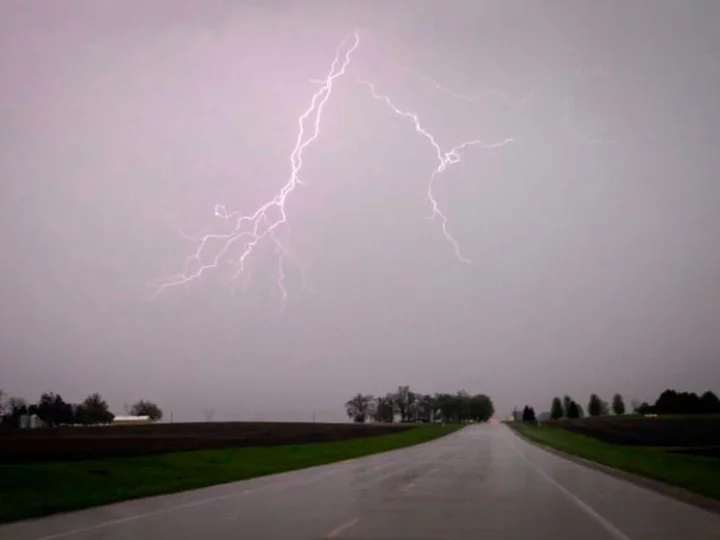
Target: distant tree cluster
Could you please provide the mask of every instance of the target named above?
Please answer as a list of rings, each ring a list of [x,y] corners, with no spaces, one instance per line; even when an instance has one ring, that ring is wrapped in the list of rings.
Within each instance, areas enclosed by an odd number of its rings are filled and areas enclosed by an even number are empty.
[[[432,395],[413,392],[409,386],[399,386],[396,392],[389,393],[383,396],[377,396],[358,394],[349,400],[345,405],[347,415],[354,422],[362,423],[369,420],[382,423],[391,423],[397,420],[401,422],[433,422],[438,421],[462,423],[472,421],[484,422],[490,419],[494,413],[494,406],[491,399],[483,394],[471,395],[463,391],[454,394],[438,393]]]
[[[522,414],[521,420],[524,422],[535,423],[537,422],[536,414],[535,413],[534,408],[526,405],[523,409]]]
[[[97,393],[90,394],[82,403],[70,403],[65,401],[61,395],[50,392],[44,392],[36,403],[29,404],[22,398],[12,397],[5,401],[0,394],[0,416],[2,420],[2,426],[6,428],[19,428],[22,416],[35,415],[40,418],[45,425],[52,427],[67,425],[89,425],[106,424],[112,422],[114,415],[109,409],[107,402]]]
[[[552,401],[550,413],[550,418],[556,420],[562,418],[578,419],[584,417],[584,411],[581,405],[580,405],[568,395],[566,395],[562,398],[555,396]],[[606,405],[594,393],[590,400],[594,407],[587,407],[593,411],[600,407],[601,410],[606,409]]]
[[[546,412],[536,415],[534,408],[528,405],[525,405],[521,412],[517,407],[513,409],[512,415],[512,419],[519,422],[519,421],[532,423],[536,423],[550,417],[550,413]]]
[[[66,402],[61,395],[50,392],[44,392],[36,403],[28,403],[25,399],[18,397],[11,397],[7,398],[4,392],[0,389],[0,425],[4,429],[12,429],[21,427],[21,417],[35,415],[47,426],[52,427],[76,425],[98,425],[111,423],[115,416],[110,410],[107,402],[98,393],[94,393],[85,398],[81,403]],[[139,416],[148,415],[152,421],[162,419],[162,412],[158,406],[150,401],[140,400],[130,408],[130,414]]]
[[[680,392],[668,389],[663,392],[653,406],[645,402],[641,403],[633,402],[633,411],[640,414],[705,414],[720,413],[720,399],[711,391],[706,392],[700,396],[694,393]],[[608,415],[611,410],[614,415],[626,415],[626,407],[623,398],[620,394],[615,394],[610,405],[596,394],[591,394],[587,407],[589,416],[601,416]],[[582,407],[576,403],[573,399],[566,395],[562,399],[557,396],[553,398],[548,416],[555,420],[563,418],[575,419],[583,417],[584,413]]]
[[[636,407],[635,412],[642,414],[715,414],[720,413],[720,400],[712,391],[708,391],[699,396],[695,393],[679,392],[671,389],[667,389],[661,393],[654,405],[649,405],[646,401]]]

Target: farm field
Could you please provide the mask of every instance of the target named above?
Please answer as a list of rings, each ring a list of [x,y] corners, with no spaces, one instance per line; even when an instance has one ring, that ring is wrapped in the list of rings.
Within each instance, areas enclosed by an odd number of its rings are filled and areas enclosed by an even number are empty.
[[[674,416],[644,417],[640,416],[620,417],[616,416],[588,418],[574,421],[570,420],[548,421],[548,425],[556,426],[609,443],[636,446],[693,447],[720,446],[720,415],[696,415],[694,416]]]
[[[157,424],[87,427],[51,428],[19,430],[0,435],[0,463],[55,461],[131,456],[187,451],[256,446],[267,446],[329,442],[388,434],[410,429],[410,425],[386,424],[368,424],[277,423],[267,422],[200,422],[194,423]]]
[[[458,429],[462,425],[422,425],[416,427],[404,426],[400,428],[380,430],[339,431],[343,433],[374,435],[330,442],[264,446],[252,446],[148,455],[141,456],[56,462],[0,464],[0,523],[79,509],[142,497],[176,492],[325,464],[391,450],[425,442],[448,434]],[[293,431],[291,426],[279,424],[279,433]],[[307,428],[295,427],[301,433],[307,433]],[[326,427],[327,432],[338,434]],[[268,440],[278,440],[268,435]]]

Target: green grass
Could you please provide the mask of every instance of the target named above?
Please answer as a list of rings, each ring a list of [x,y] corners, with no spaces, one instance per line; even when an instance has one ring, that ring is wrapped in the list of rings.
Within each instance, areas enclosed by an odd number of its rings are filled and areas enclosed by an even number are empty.
[[[0,465],[0,523],[90,507],[135,498],[170,493],[319,465],[396,449],[428,441],[448,434],[462,427],[450,425],[443,426],[431,425],[418,427],[392,434],[336,442],[268,447],[252,447],[184,452],[137,457],[103,459],[71,462]]]
[[[531,440],[549,447],[618,469],[678,486],[711,498],[720,499],[720,460],[712,458],[670,453],[668,448],[627,446],[610,444],[557,427],[545,425],[532,426],[517,422],[508,424]]]

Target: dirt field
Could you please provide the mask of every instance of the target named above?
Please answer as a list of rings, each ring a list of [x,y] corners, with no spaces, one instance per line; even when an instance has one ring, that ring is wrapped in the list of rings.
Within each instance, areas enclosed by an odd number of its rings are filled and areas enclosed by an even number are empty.
[[[56,461],[152,454],[181,451],[250,446],[264,446],[336,441],[392,433],[408,429],[412,426],[388,425],[246,422],[211,422],[116,426],[63,428],[27,430],[19,430],[0,436],[0,462]]]
[[[720,446],[720,417],[714,416],[661,417],[649,418],[616,418],[612,417],[583,419],[579,421],[557,421],[551,423],[577,433],[590,436],[603,441],[615,444],[647,446],[682,447],[693,447]]]

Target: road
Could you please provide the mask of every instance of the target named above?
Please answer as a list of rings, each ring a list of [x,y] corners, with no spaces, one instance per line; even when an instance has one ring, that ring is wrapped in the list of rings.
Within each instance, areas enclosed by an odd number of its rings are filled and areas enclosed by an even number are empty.
[[[520,439],[505,426],[471,426],[444,438],[410,448],[339,463],[183,493],[132,501],[0,527],[0,540],[197,539],[298,540],[320,539],[371,540],[470,539],[635,540],[720,539],[720,516],[664,496],[553,455]]]

